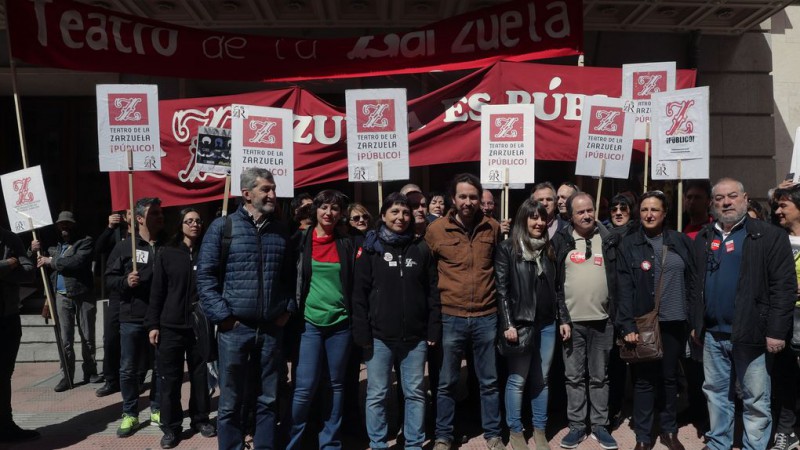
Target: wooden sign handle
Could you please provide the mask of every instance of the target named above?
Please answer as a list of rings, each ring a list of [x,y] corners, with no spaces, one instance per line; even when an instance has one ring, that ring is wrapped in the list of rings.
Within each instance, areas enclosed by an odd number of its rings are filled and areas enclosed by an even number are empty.
[[[383,197],[383,165],[382,161],[377,161],[378,175],[378,183],[377,187],[378,191],[378,201],[379,209],[383,208],[382,207]]]

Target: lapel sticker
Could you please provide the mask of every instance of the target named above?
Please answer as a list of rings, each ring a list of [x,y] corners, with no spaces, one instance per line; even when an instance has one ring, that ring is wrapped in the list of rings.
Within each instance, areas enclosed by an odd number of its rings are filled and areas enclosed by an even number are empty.
[[[648,271],[651,269],[652,265],[649,260],[645,260],[644,262],[643,260],[640,266],[643,271]]]
[[[711,249],[712,251],[716,251],[720,248],[721,242],[720,240],[716,239],[711,242]]]
[[[410,268],[416,265],[417,264],[413,259],[407,258],[405,261],[405,267],[409,267]]]
[[[387,252],[387,253],[384,254],[384,260],[388,262],[390,262],[394,259],[393,258],[392,254]]]
[[[570,259],[573,263],[580,264],[584,262],[585,262],[585,255],[583,252],[579,252],[575,251],[570,255]]]
[[[603,262],[603,258],[602,255],[594,255],[594,265],[601,266],[602,266]]]
[[[391,267],[396,267],[398,265],[397,261],[389,261],[388,264]]]
[[[735,245],[733,241],[727,241],[725,244],[727,254],[733,252],[735,248],[734,245]]]
[[[359,247],[357,251],[356,258],[357,259],[361,257],[363,249],[361,248],[363,247]]]

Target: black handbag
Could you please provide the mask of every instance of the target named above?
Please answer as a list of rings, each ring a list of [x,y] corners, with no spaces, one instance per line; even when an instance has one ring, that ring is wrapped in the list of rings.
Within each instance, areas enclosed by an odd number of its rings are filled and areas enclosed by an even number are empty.
[[[524,355],[531,351],[532,347],[534,332],[534,327],[531,325],[516,327],[517,335],[517,342],[510,342],[504,337],[502,331],[497,338],[497,347],[501,355],[506,356]]]
[[[663,350],[658,315],[660,307],[660,302],[662,294],[664,269],[668,248],[667,246],[662,246],[661,265],[662,270],[658,281],[658,285],[655,294],[655,305],[654,310],[642,316],[634,318],[639,336],[637,343],[629,343],[620,337],[617,342],[619,346],[619,355],[622,360],[629,363],[634,363],[656,361],[663,358]]]
[[[212,362],[218,360],[218,350],[214,327],[208,319],[197,301],[193,306],[191,313],[192,322],[192,326],[197,342],[199,352],[202,356],[205,362]]]

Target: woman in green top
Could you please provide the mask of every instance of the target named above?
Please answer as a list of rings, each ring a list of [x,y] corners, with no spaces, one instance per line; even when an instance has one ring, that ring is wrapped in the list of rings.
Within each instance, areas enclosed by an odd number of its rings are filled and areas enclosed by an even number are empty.
[[[336,190],[324,190],[315,197],[313,203],[316,212],[313,217],[314,223],[305,233],[299,250],[298,273],[298,298],[299,312],[303,314],[304,322],[296,373],[295,388],[292,407],[292,423],[290,439],[287,450],[302,448],[302,438],[308,419],[312,402],[324,368],[329,370],[323,375],[328,377],[332,400],[326,404],[327,410],[323,412],[324,426],[319,435],[319,448],[340,449],[339,429],[342,421],[342,407],[344,400],[344,382],[351,339],[350,322],[351,315],[350,298],[352,290],[352,271],[355,259],[355,251],[352,239],[338,230],[346,204],[346,197]]]

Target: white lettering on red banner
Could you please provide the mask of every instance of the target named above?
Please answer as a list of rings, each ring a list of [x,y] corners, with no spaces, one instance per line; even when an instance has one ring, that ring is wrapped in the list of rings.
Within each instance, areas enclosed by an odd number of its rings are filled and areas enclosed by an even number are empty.
[[[515,0],[458,15],[411,32],[340,39],[304,39],[243,35],[183,27],[67,0],[9,0],[6,14],[14,56],[31,64],[81,70],[225,80],[281,81],[428,72],[432,70],[457,70],[483,67],[500,59],[529,60],[581,54],[583,41],[582,4],[579,0]]]

